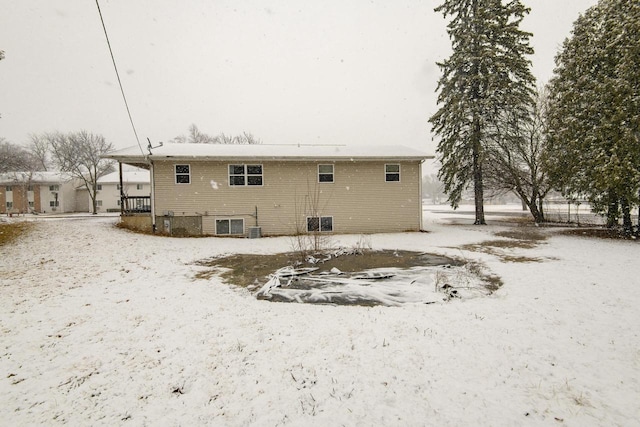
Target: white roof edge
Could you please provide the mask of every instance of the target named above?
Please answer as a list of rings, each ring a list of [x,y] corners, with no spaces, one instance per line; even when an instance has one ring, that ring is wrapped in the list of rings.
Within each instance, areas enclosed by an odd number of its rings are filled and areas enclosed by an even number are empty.
[[[354,161],[395,160],[416,161],[436,158],[435,157],[415,149],[402,146],[358,146],[336,145],[242,145],[194,144],[166,144],[153,150],[153,154],[143,156],[136,147],[127,148],[102,156],[127,163],[147,163],[154,160],[199,161],[230,160],[295,161]]]

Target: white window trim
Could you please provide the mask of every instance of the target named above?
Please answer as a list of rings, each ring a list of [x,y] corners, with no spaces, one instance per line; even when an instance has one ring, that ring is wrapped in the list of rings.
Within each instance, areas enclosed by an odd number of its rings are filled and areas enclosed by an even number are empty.
[[[244,218],[232,218],[218,217],[220,218],[215,218],[214,222],[215,230],[215,234],[219,236],[241,236],[245,234],[245,222]],[[242,221],[242,233],[231,233],[231,221],[233,220],[238,220]],[[217,226],[217,222],[220,221],[228,221],[229,223],[229,233],[218,233]]]
[[[401,182],[401,167],[400,163],[386,163],[384,167],[384,178],[385,182],[390,182],[392,183],[397,182]],[[398,166],[398,170],[397,175],[398,173],[398,179],[397,181],[393,181],[387,180],[387,175],[390,174],[395,174],[395,172],[387,172],[387,166]]]
[[[264,168],[263,164],[251,163],[227,163],[228,187],[264,187]],[[248,180],[249,176],[261,176],[261,185],[249,185]],[[231,176],[244,176],[244,185],[232,184],[231,181]],[[230,166],[243,166],[244,170],[243,174],[231,174],[230,170]],[[261,169],[261,175],[252,174],[248,174],[248,166],[259,166]]]
[[[177,163],[173,165],[174,173],[174,183],[177,185],[190,185],[192,180],[191,179],[191,168],[190,164],[181,163]],[[189,170],[188,174],[184,173],[177,174],[177,169],[176,171],[177,166],[186,166],[190,169]],[[187,174],[189,178],[189,182],[187,183],[182,182],[178,182],[178,175],[183,176]]]
[[[317,167],[318,174],[317,175],[317,182],[320,184],[333,184],[335,181],[335,165],[333,164],[318,164]],[[329,175],[329,173],[321,173],[320,171],[320,167],[322,166],[331,166],[332,170],[330,174],[332,178],[331,181],[321,181],[320,179],[320,175]]]
[[[319,220],[319,232],[322,233],[328,233],[333,232],[334,228],[334,225],[333,216],[325,215],[318,215],[314,216],[307,216],[306,219],[306,228],[308,233],[312,233],[317,231],[309,230],[308,221],[311,218],[318,218]],[[322,230],[322,219],[325,218],[329,218],[331,219],[331,223],[332,229],[328,231],[326,230]]]

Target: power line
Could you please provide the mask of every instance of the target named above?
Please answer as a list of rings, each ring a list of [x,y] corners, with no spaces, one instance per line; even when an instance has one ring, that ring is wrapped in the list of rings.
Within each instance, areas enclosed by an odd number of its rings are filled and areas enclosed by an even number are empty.
[[[96,0],[96,4],[99,14],[106,39],[115,71],[121,92],[125,105],[130,122],[138,145],[143,155],[145,154],[143,149],[140,143],[138,136],[132,117],[123,87],[117,67],[114,56],[113,51],[111,47],[108,35],[104,21],[98,1]]]

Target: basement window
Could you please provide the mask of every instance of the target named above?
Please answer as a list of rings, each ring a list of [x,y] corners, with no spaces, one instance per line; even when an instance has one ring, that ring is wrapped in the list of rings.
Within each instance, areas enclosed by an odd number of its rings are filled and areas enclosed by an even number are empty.
[[[244,235],[244,219],[216,219],[216,235]]]
[[[307,217],[307,232],[333,232],[333,217],[327,216],[325,217]]]

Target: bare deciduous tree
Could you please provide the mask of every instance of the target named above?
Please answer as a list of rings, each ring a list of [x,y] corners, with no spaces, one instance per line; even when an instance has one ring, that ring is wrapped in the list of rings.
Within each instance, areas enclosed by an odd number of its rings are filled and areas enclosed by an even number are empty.
[[[85,184],[92,202],[92,213],[97,214],[97,182],[98,178],[114,170],[113,162],[100,157],[114,150],[112,144],[107,142],[103,136],[84,131],[66,134],[59,133],[45,134],[44,138],[48,141],[54,161],[61,171],[67,172]]]
[[[496,131],[487,151],[487,159],[485,171],[485,180],[487,188],[499,195],[510,192],[515,193],[527,207],[537,223],[544,222],[543,200],[552,189],[544,163],[547,155],[546,132],[546,118],[548,99],[545,89],[540,89],[535,97],[535,103],[530,110],[530,117],[525,119],[514,115],[507,115],[502,123],[496,127]]]
[[[51,165],[51,156],[49,143],[46,135],[29,134],[29,140],[30,138],[29,148],[30,152],[34,159],[38,164],[39,170],[47,171]]]
[[[37,162],[30,152],[21,146],[11,143],[0,137],[0,173],[13,172],[28,172],[38,170],[42,169],[38,167]]]
[[[189,127],[188,136],[180,135],[172,139],[171,142],[176,143],[186,143],[209,144],[260,144],[263,142],[248,132],[243,132],[242,134],[234,136],[221,133],[216,136],[211,136],[200,131],[198,127],[194,124]]]

